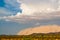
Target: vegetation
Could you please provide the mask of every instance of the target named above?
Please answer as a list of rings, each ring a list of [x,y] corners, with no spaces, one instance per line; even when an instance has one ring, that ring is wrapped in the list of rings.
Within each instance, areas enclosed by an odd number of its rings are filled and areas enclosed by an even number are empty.
[[[30,35],[0,35],[0,40],[11,40],[9,39],[14,40],[60,40],[60,32],[56,33],[58,32],[54,33],[45,33],[47,34],[41,33],[34,33]]]

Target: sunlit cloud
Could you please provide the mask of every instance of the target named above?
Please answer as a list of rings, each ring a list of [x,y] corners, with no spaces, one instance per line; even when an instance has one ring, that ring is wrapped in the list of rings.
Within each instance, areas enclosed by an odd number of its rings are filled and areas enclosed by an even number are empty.
[[[29,35],[35,33],[51,33],[60,32],[60,26],[56,25],[48,25],[44,26],[40,26],[28,28],[25,29],[20,31],[20,32],[17,33],[17,35]]]

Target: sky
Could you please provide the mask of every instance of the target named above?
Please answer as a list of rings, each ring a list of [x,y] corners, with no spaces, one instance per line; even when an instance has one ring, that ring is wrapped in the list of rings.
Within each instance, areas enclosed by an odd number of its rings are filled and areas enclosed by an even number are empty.
[[[9,35],[15,35],[20,31],[24,29],[29,28],[40,26],[47,25],[60,25],[60,1],[58,0],[0,0],[0,35],[4,34]]]

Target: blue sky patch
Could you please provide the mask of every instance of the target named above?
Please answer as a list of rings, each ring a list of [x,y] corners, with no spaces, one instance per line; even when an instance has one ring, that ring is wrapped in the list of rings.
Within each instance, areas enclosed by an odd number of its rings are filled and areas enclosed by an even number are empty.
[[[4,7],[5,3],[4,4],[4,0],[0,0],[0,7]]]
[[[17,2],[17,0],[8,0],[10,1],[6,0],[0,0],[0,10],[2,6],[3,12],[6,8],[6,10],[9,15],[16,15],[18,11],[19,12],[23,12],[22,11],[20,8],[20,3]],[[12,12],[9,14],[8,11]],[[2,14],[1,12],[0,16]],[[3,16],[5,14],[4,12]],[[6,13],[5,17],[7,15]]]

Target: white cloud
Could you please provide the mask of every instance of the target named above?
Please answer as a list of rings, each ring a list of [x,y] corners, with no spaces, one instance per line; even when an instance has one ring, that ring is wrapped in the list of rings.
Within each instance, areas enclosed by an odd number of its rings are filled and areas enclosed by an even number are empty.
[[[42,1],[42,5],[40,4],[37,5],[38,1],[40,2],[41,0],[40,1],[39,0],[36,0],[34,1],[34,0],[33,1],[31,0],[30,1],[29,0],[20,0],[22,3],[21,4],[20,7],[22,9],[22,13],[19,12],[15,16],[6,16],[6,17],[2,17],[2,19],[7,19],[15,22],[21,22],[24,23],[24,22],[28,22],[33,20],[37,20],[38,21],[38,20],[50,19],[50,20],[53,19],[57,17],[57,18],[60,18],[60,13],[59,10],[58,11],[53,8],[52,7],[51,5],[49,5],[49,3],[47,1],[46,2],[44,1],[45,3],[43,3],[43,1]],[[31,2],[33,3],[30,5]],[[27,4],[27,2],[29,3]],[[36,5],[35,5],[36,2]],[[35,2],[35,1],[37,1]],[[54,1],[54,0],[53,1]],[[29,1],[29,2],[28,1]],[[47,3],[46,3],[47,2]]]
[[[60,1],[54,0],[18,0],[16,1],[21,2],[21,6],[20,7],[22,10],[22,14],[25,15],[34,15],[40,13],[38,14],[43,13],[41,14],[45,15],[45,13],[49,13],[48,14],[52,12],[59,11],[59,4],[58,6],[59,2]]]
[[[39,8],[39,9],[46,6],[46,9],[48,7],[56,9],[57,7],[58,9],[59,4],[59,0],[19,0],[18,2],[24,3],[25,4],[29,6],[32,6],[33,8],[36,7],[34,8]]]

